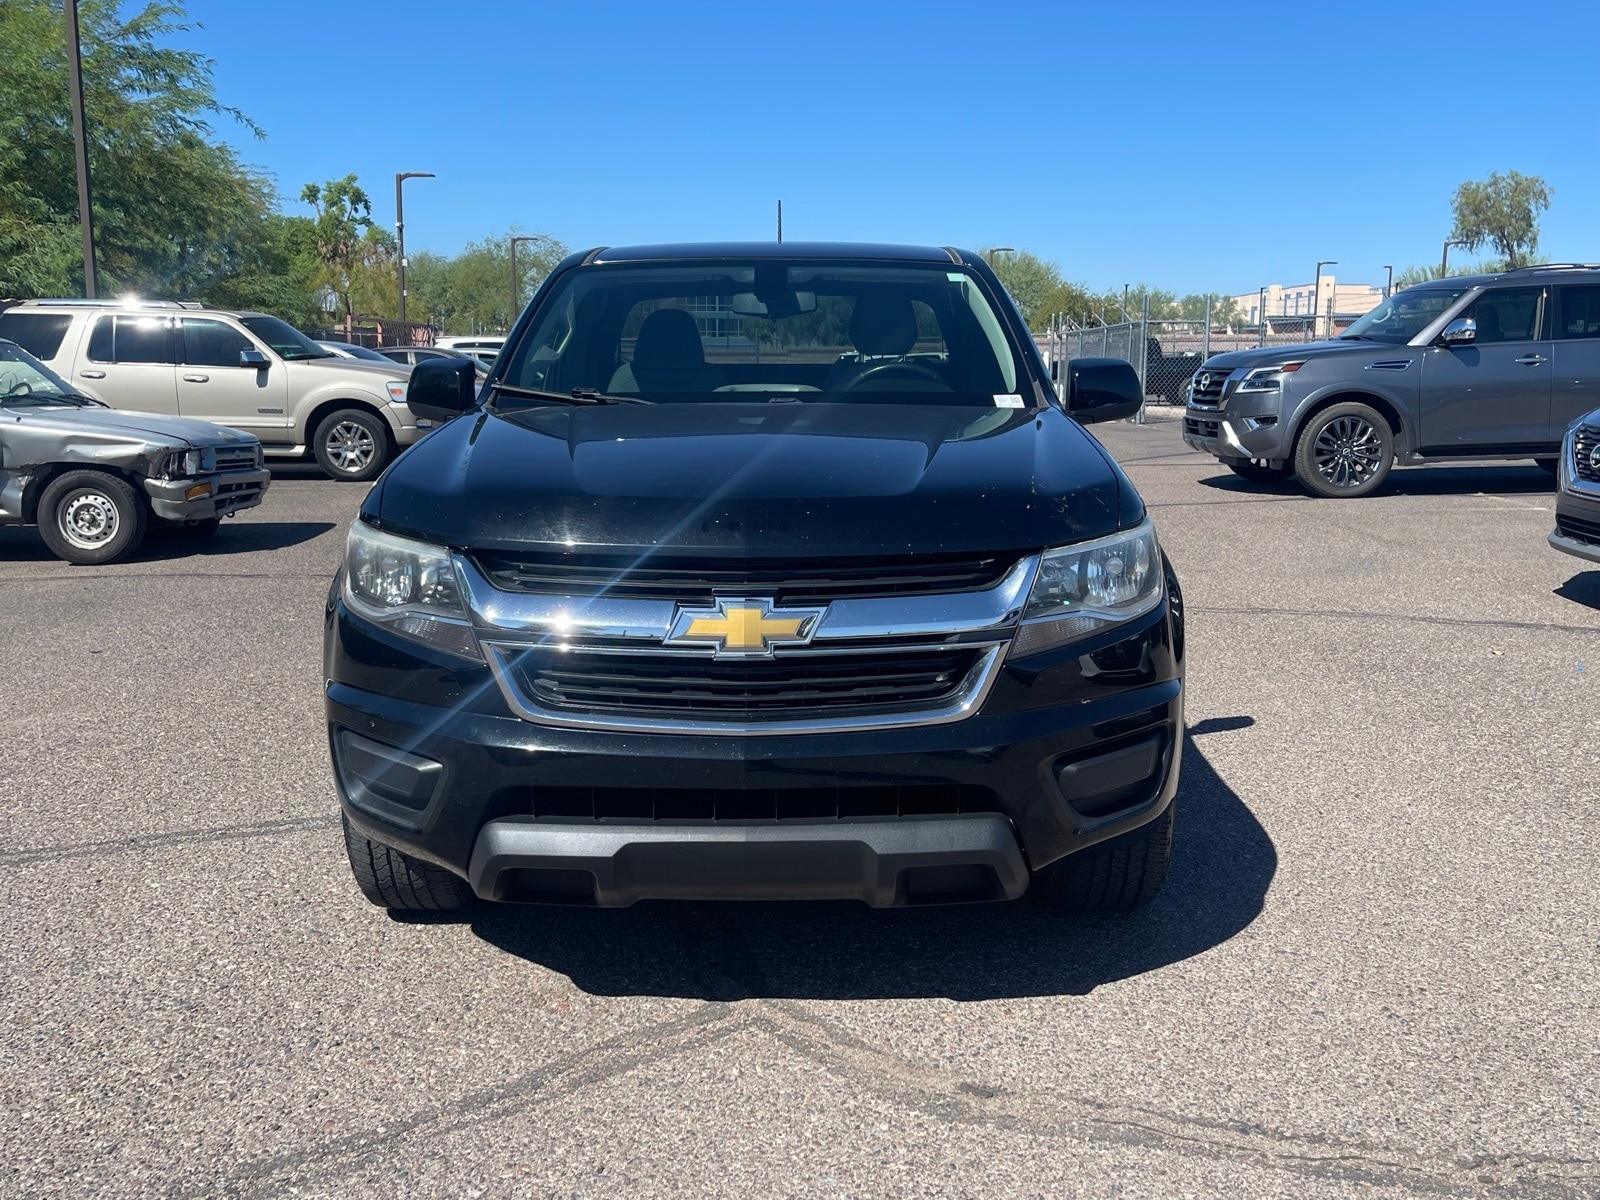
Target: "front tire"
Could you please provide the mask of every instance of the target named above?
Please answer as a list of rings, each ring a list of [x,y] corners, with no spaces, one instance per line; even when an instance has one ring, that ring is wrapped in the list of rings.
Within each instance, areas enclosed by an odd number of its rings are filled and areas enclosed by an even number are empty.
[[[319,423],[313,437],[313,452],[318,463],[326,473],[337,481],[364,482],[377,478],[394,456],[388,427],[381,418],[365,410],[349,408],[332,412]]]
[[[1323,498],[1353,498],[1367,495],[1383,486],[1394,460],[1394,434],[1386,419],[1370,406],[1356,401],[1331,405],[1308,420],[1297,438],[1293,472],[1307,492]]]
[[[397,911],[460,911],[474,906],[476,898],[465,881],[445,869],[407,855],[393,848],[366,838],[341,813],[348,859],[358,887],[370,902]]]
[[[1175,799],[1161,816],[1140,831],[1142,835],[1106,850],[1086,850],[1036,871],[1031,888],[1050,907],[1069,912],[1094,912],[1127,911],[1146,905],[1157,895],[1168,873],[1172,853],[1176,803]]]
[[[73,470],[60,475],[45,488],[36,514],[41,536],[50,550],[65,562],[81,565],[97,565],[115,562],[132,554],[143,542],[150,518],[143,497],[123,478],[98,470]]]

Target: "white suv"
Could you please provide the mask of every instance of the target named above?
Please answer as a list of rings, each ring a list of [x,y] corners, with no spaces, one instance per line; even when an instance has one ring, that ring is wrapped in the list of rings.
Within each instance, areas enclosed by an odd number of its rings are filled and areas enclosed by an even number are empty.
[[[83,391],[117,408],[203,419],[255,434],[268,456],[301,456],[309,449],[326,472],[341,481],[373,480],[400,450],[425,434],[405,402],[409,368],[332,356],[279,318],[259,313],[234,313],[184,303],[29,299],[0,311],[0,337],[16,342]]]

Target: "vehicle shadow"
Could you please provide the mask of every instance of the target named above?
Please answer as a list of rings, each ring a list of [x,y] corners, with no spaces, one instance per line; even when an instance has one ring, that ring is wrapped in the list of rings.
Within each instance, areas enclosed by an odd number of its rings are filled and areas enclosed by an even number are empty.
[[[946,998],[962,1001],[1088,993],[1098,986],[1156,969],[1202,953],[1243,931],[1259,915],[1278,864],[1271,837],[1193,743],[1186,739],[1174,861],[1165,888],[1153,904],[1132,914],[1067,916],[1029,902],[877,911],[855,903],[727,903],[647,902],[622,910],[491,905],[475,912],[470,925],[479,937],[509,953],[566,975],[585,993],[608,996],[664,996],[728,1001],[753,998],[848,999]],[[1195,731],[1243,728],[1251,718],[1234,718],[1197,726]]]
[[[335,523],[322,521],[296,522],[252,522],[225,522],[214,536],[202,541],[188,541],[182,532],[171,528],[152,528],[136,553],[113,566],[203,557],[214,557],[283,549],[310,541],[336,528]],[[35,527],[11,527],[0,529],[0,562],[60,562],[44,544]]]
[[[1462,465],[1435,464],[1426,466],[1396,468],[1374,495],[1427,496],[1468,495],[1478,493],[1504,495],[1555,494],[1555,477],[1535,465],[1497,464]],[[1293,477],[1277,482],[1253,482],[1225,470],[1220,474],[1199,479],[1201,485],[1220,491],[1244,494],[1295,495],[1311,498]]]
[[[1553,589],[1553,594],[1570,601],[1600,611],[1600,570],[1583,571],[1570,578],[1558,588]]]

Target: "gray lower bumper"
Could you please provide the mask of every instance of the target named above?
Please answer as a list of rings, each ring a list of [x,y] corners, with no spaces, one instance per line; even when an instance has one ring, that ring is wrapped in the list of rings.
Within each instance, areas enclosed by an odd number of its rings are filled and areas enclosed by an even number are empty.
[[[643,899],[736,900],[858,899],[874,907],[1017,898],[1027,887],[1028,871],[1009,820],[997,813],[916,818],[739,824],[730,822],[674,825],[568,824],[507,818],[489,822],[477,838],[467,876],[474,892],[484,899],[558,902],[618,907]]]
[[[143,484],[156,516],[171,521],[192,521],[224,516],[261,503],[271,479],[268,469],[233,471],[175,480],[144,479]],[[204,494],[189,499],[186,492],[202,486],[208,489]]]
[[[1548,536],[1548,544],[1554,549],[1589,561],[1600,562],[1600,545],[1582,541],[1553,531]]]

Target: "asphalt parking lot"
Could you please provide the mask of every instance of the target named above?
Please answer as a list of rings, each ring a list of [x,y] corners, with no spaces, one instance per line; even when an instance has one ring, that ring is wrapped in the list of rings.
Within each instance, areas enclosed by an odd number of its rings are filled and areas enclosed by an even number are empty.
[[[1242,483],[1181,445],[1172,419],[1095,429],[1140,485],[1182,578],[1189,612],[1190,732],[1173,875],[1157,903],[1132,917],[1063,919],[1029,905],[879,912],[856,906],[643,905],[617,912],[498,908],[462,922],[397,921],[359,897],[340,845],[320,711],[321,604],[362,488],[283,468],[267,500],[200,549],[154,539],[134,563],[74,568],[50,558],[32,531],[0,530],[0,731],[0,1194],[20,1196],[1373,1196],[1591,1197],[1600,1193],[1600,816],[1594,715],[1600,662],[1600,573],[1548,549],[1552,480],[1531,464],[1402,469],[1379,497],[1339,503]]]

